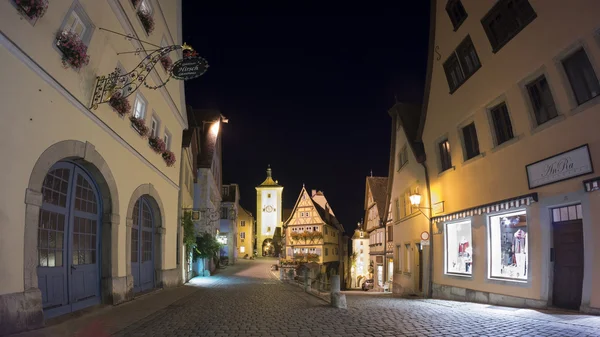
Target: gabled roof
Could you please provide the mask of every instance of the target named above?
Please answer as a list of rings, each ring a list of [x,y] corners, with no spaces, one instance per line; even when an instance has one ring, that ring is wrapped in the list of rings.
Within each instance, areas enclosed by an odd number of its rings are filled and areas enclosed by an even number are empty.
[[[248,211],[240,205],[239,207],[240,211],[241,212],[245,213],[249,216],[253,218],[253,214],[252,213]]]
[[[289,221],[291,220],[291,216],[295,213],[300,202],[303,194],[305,193],[308,195],[309,199],[318,213],[321,219],[327,224],[337,229],[342,233],[344,233],[344,229],[342,225],[338,220],[333,214],[333,212],[330,212],[319,205],[310,195],[307,191],[304,186],[303,186],[295,204],[293,209],[288,218],[284,221],[284,225],[288,225]],[[330,209],[329,205],[326,199],[325,200],[328,209]]]
[[[355,229],[354,233],[351,239],[353,240],[360,239],[369,239],[369,233],[360,229]],[[363,236],[364,237],[360,237],[360,233],[362,230]]]
[[[328,204],[327,200],[324,195],[322,191],[317,191],[311,196],[313,201],[315,202],[324,209],[328,210],[335,218],[335,214],[334,214],[332,209]]]
[[[385,209],[387,193],[388,185],[388,177],[367,177],[366,184],[368,190],[370,190],[372,196],[377,208],[380,217],[382,218],[385,213]],[[367,197],[368,193],[365,193],[365,210],[367,210],[369,206]]]

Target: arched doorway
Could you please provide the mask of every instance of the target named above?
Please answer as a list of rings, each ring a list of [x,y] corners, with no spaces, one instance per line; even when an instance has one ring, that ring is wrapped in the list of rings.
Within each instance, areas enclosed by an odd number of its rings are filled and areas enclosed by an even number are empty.
[[[274,249],[273,240],[271,239],[266,239],[263,241],[262,250],[262,256],[270,256],[274,253]]]
[[[98,190],[90,175],[81,167],[71,162],[58,162],[49,170],[44,179],[42,187],[42,203],[39,214],[38,235],[38,265],[37,269],[38,285],[41,291],[44,314],[47,318],[74,311],[92,305],[100,303],[101,227],[102,203]]]
[[[155,288],[154,243],[154,239],[155,217],[152,210],[150,202],[146,196],[142,196],[136,202],[133,209],[132,220],[133,218],[131,233],[131,267],[134,283],[134,293],[143,292]]]

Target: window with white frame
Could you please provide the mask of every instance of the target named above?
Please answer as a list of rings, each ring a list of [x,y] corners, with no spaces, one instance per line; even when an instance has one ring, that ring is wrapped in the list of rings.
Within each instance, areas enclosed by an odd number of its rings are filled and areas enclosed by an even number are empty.
[[[489,275],[490,278],[497,278],[519,280],[527,280],[527,276],[529,272],[527,257],[528,253],[528,228],[527,223],[526,210],[519,210],[513,212],[495,215],[488,217],[489,253],[488,257]]]
[[[89,45],[95,27],[89,17],[85,12],[79,1],[75,1],[67,13],[59,30],[59,31],[64,32],[72,32],[77,35],[80,39],[85,45]]]
[[[171,142],[171,136],[167,129],[165,127],[164,135],[164,139],[163,139],[165,144],[165,148],[168,150],[170,150]]]
[[[134,103],[133,116],[137,118],[143,119],[145,118],[146,106],[146,102],[144,98],[138,93],[136,96]]]
[[[240,238],[243,239],[245,239],[245,235],[246,233],[245,232],[241,232],[240,234]]]
[[[159,122],[156,116],[154,114],[151,119],[151,131],[150,133],[151,137],[158,137],[159,126]]]
[[[399,170],[404,167],[408,161],[408,150],[407,145],[404,145],[398,153],[398,160],[397,171],[401,171]]]
[[[245,226],[245,220],[243,220],[240,222],[240,226],[243,227]]]
[[[445,272],[448,274],[463,274],[468,275],[472,274],[472,241],[471,220],[465,220],[465,221],[450,223],[446,223],[444,232],[445,238],[445,251],[446,265]]]

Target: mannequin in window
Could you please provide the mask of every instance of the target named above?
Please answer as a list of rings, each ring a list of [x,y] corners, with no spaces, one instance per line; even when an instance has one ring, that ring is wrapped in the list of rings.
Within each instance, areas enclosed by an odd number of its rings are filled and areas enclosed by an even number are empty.
[[[515,232],[513,239],[513,261],[518,269],[518,274],[523,277],[526,273],[526,240],[527,236],[526,232],[520,229]]]
[[[459,241],[459,246],[458,255],[461,256],[465,255],[466,250],[469,246],[469,242],[465,239],[464,235],[461,239],[460,243]]]

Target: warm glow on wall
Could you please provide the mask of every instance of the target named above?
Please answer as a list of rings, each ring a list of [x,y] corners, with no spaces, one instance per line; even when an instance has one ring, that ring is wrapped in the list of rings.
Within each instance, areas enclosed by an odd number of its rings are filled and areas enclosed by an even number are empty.
[[[217,121],[217,122],[212,125],[211,124],[210,131],[213,136],[216,136],[218,134],[220,126],[220,121]]]

